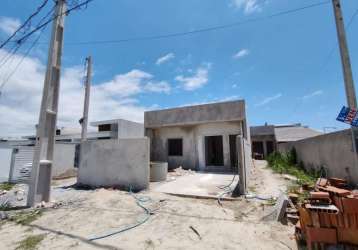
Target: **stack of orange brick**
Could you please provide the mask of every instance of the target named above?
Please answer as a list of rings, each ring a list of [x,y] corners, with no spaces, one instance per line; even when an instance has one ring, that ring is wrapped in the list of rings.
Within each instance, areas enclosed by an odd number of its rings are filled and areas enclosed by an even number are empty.
[[[334,178],[326,180],[321,178],[317,181],[314,192],[310,192],[310,196],[308,200],[298,208],[299,216],[299,220],[296,226],[296,235],[298,239],[305,239],[308,247],[311,250],[314,244],[331,244],[335,245],[339,244],[346,245],[354,245],[358,246],[358,193],[347,189],[347,183],[345,180]]]

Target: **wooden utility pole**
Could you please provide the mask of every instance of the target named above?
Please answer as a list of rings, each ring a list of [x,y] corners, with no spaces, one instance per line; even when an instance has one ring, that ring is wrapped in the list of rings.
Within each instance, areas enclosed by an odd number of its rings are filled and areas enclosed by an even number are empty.
[[[92,68],[92,60],[91,56],[90,56],[86,58],[87,68],[87,72],[85,84],[85,97],[84,102],[83,117],[81,120],[82,129],[81,134],[81,143],[82,143],[87,140],[87,136],[88,118],[89,107],[90,95],[91,82]]]
[[[60,82],[61,59],[63,43],[64,25],[64,20],[66,8],[65,0],[57,0],[56,5],[55,18],[53,22],[51,40],[49,48],[47,68],[44,83],[39,120],[36,135],[36,146],[32,166],[31,179],[29,185],[29,190],[27,202],[27,205],[32,207],[41,201],[50,202],[51,179],[52,173],[55,138],[57,117]]]
[[[346,36],[344,22],[343,17],[340,0],[332,0],[333,5],[337,31],[338,39],[343,70],[344,79],[347,102],[349,108],[357,110],[357,103],[354,84],[349,54]],[[358,128],[351,127],[352,132],[353,150],[357,155]]]

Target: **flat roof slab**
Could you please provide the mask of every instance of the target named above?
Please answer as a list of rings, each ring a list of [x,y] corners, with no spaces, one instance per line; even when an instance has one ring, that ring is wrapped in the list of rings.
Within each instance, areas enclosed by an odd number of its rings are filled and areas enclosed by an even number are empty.
[[[187,175],[176,177],[176,179],[172,181],[166,182],[159,184],[153,185],[153,191],[169,194],[187,197],[198,198],[210,198],[217,199],[220,197],[225,200],[232,199],[230,194],[228,195],[221,195],[226,191],[221,188],[230,184],[231,183],[230,187],[233,191],[240,177],[236,176],[234,181],[232,182],[234,175],[232,174],[201,173],[195,173]]]
[[[183,107],[168,109],[153,111],[149,111],[145,112],[144,117],[144,124],[145,128],[157,128],[169,126],[177,126],[192,125],[213,122],[241,121],[245,119],[245,104],[244,100],[239,100],[233,101],[226,102],[205,104],[192,106]]]

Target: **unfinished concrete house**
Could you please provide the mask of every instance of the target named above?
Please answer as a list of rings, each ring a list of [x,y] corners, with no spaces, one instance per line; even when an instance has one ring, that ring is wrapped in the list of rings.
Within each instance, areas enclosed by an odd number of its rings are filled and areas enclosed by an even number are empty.
[[[312,129],[306,126],[303,126],[299,123],[295,124],[281,125],[270,125],[266,124],[262,126],[254,126],[250,127],[250,133],[251,137],[252,149],[253,158],[258,159],[264,159],[273,152],[278,151],[280,145],[316,136],[321,134],[320,132]]]
[[[247,154],[246,156],[251,158],[251,149],[249,145],[249,134],[245,112],[245,102],[242,100],[234,101],[193,106],[183,107],[154,111],[145,112],[145,121],[144,123],[146,136],[150,138],[151,146],[151,161],[161,161],[168,162],[169,170],[181,166],[185,169],[204,171],[233,172],[237,170],[239,162],[244,164],[245,159],[240,156]],[[245,145],[238,149],[237,138],[241,138]],[[251,161],[247,160],[248,165]]]

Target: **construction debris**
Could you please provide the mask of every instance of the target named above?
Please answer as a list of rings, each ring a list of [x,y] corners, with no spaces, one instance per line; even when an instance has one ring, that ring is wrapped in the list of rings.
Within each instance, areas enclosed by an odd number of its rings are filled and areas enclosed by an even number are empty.
[[[305,191],[302,187],[297,190],[297,195],[288,195],[294,206],[286,210],[286,218],[295,224],[295,233],[296,239],[307,243],[308,249],[313,249],[313,247],[331,245],[358,246],[358,198],[356,190],[349,190],[347,181],[342,179],[334,178],[327,179],[319,178],[315,186],[311,190]]]

